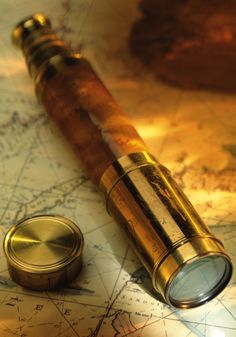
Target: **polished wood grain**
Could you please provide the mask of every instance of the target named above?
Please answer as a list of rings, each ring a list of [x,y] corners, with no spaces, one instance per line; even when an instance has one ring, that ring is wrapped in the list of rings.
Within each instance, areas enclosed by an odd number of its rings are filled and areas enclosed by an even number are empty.
[[[76,64],[66,68],[54,76],[45,86],[42,95],[42,103],[72,145],[76,154],[80,159],[92,181],[98,186],[100,179],[106,168],[118,158],[129,153],[147,150],[146,146],[126,115],[117,104],[91,67],[87,61],[80,58]]]

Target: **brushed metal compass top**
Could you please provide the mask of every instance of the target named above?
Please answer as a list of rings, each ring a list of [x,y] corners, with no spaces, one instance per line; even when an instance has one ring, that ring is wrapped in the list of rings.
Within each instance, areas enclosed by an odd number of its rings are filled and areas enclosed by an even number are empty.
[[[34,275],[33,279],[42,278],[42,274],[46,278],[52,279],[55,277],[61,277],[61,273],[64,273],[66,267],[70,269],[69,274],[76,274],[76,272],[81,266],[83,243],[83,237],[81,232],[77,226],[73,222],[66,218],[59,216],[44,215],[26,219],[20,222],[11,228],[6,235],[4,241],[4,250],[8,263],[10,273],[13,279],[22,285],[27,287],[27,283],[19,281],[15,274],[20,275],[20,279],[25,278],[26,275]],[[32,288],[32,278],[28,287]],[[66,279],[70,280],[70,275],[66,275]]]

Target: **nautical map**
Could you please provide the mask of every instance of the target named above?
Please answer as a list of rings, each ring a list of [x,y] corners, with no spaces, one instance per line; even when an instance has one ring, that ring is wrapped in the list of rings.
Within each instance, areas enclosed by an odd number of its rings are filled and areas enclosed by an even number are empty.
[[[133,23],[139,17],[138,0],[127,1],[113,0],[47,0],[31,1],[1,0],[0,7],[0,174],[0,196],[1,242],[8,228],[25,217],[41,214],[57,214],[65,216],[79,225],[85,237],[84,266],[79,276],[65,288],[49,292],[40,292],[23,289],[10,279],[2,249],[0,249],[0,337],[37,337],[46,336],[55,337],[170,337],[177,335],[183,337],[236,337],[236,288],[234,275],[230,284],[218,297],[202,307],[186,310],[177,310],[161,302],[151,288],[150,279],[125,240],[121,230],[106,213],[102,198],[86,176],[71,149],[35,97],[33,82],[28,76],[22,54],[11,45],[10,36],[13,26],[25,17],[36,12],[41,12],[49,16],[57,33],[89,59],[99,75],[118,102],[129,115],[137,129],[158,159],[169,168],[204,220],[223,242],[235,265],[236,263],[236,224],[235,220],[236,158],[235,128],[236,124],[236,96],[202,91],[185,91],[162,83],[131,54],[129,47],[129,34]]]

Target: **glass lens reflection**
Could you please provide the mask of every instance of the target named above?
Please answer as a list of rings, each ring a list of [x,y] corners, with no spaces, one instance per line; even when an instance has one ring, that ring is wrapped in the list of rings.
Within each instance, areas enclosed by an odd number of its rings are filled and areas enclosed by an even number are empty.
[[[204,302],[214,294],[217,292],[218,288],[222,289],[222,284],[225,283],[226,277],[228,281],[228,263],[224,257],[218,256],[209,256],[202,258],[200,258],[192,262],[185,265],[177,275],[172,282],[169,288],[169,297],[172,304],[184,303],[188,304],[195,303]]]

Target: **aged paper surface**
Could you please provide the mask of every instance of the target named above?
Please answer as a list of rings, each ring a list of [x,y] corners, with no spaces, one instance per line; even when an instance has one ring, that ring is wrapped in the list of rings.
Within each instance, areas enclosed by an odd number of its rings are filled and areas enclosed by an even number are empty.
[[[157,300],[152,292],[149,278],[126,242],[120,229],[106,213],[103,201],[83,172],[80,165],[66,142],[35,97],[33,83],[27,73],[21,52],[14,49],[10,41],[11,28],[24,17],[36,12],[42,12],[50,17],[58,34],[67,40],[76,50],[80,50],[90,61],[118,102],[130,116],[138,130],[159,160],[169,168],[205,221],[221,239],[235,264],[236,223],[235,218],[236,146],[235,142],[236,108],[236,96],[200,91],[183,91],[159,82],[131,55],[128,45],[129,34],[132,24],[139,16],[137,0],[124,2],[116,0],[26,1],[2,0],[0,4],[0,141],[0,193],[1,241],[9,227],[22,218],[39,214],[59,214],[70,218],[80,226],[85,238],[84,267],[79,277],[65,288],[54,292],[35,292],[23,289],[10,279],[2,249],[0,253],[0,336],[39,337],[46,335],[53,337],[96,337],[126,337],[170,337],[174,336],[231,337],[236,336],[236,290],[234,277],[225,291],[217,298],[200,308],[184,311],[173,309]]]

